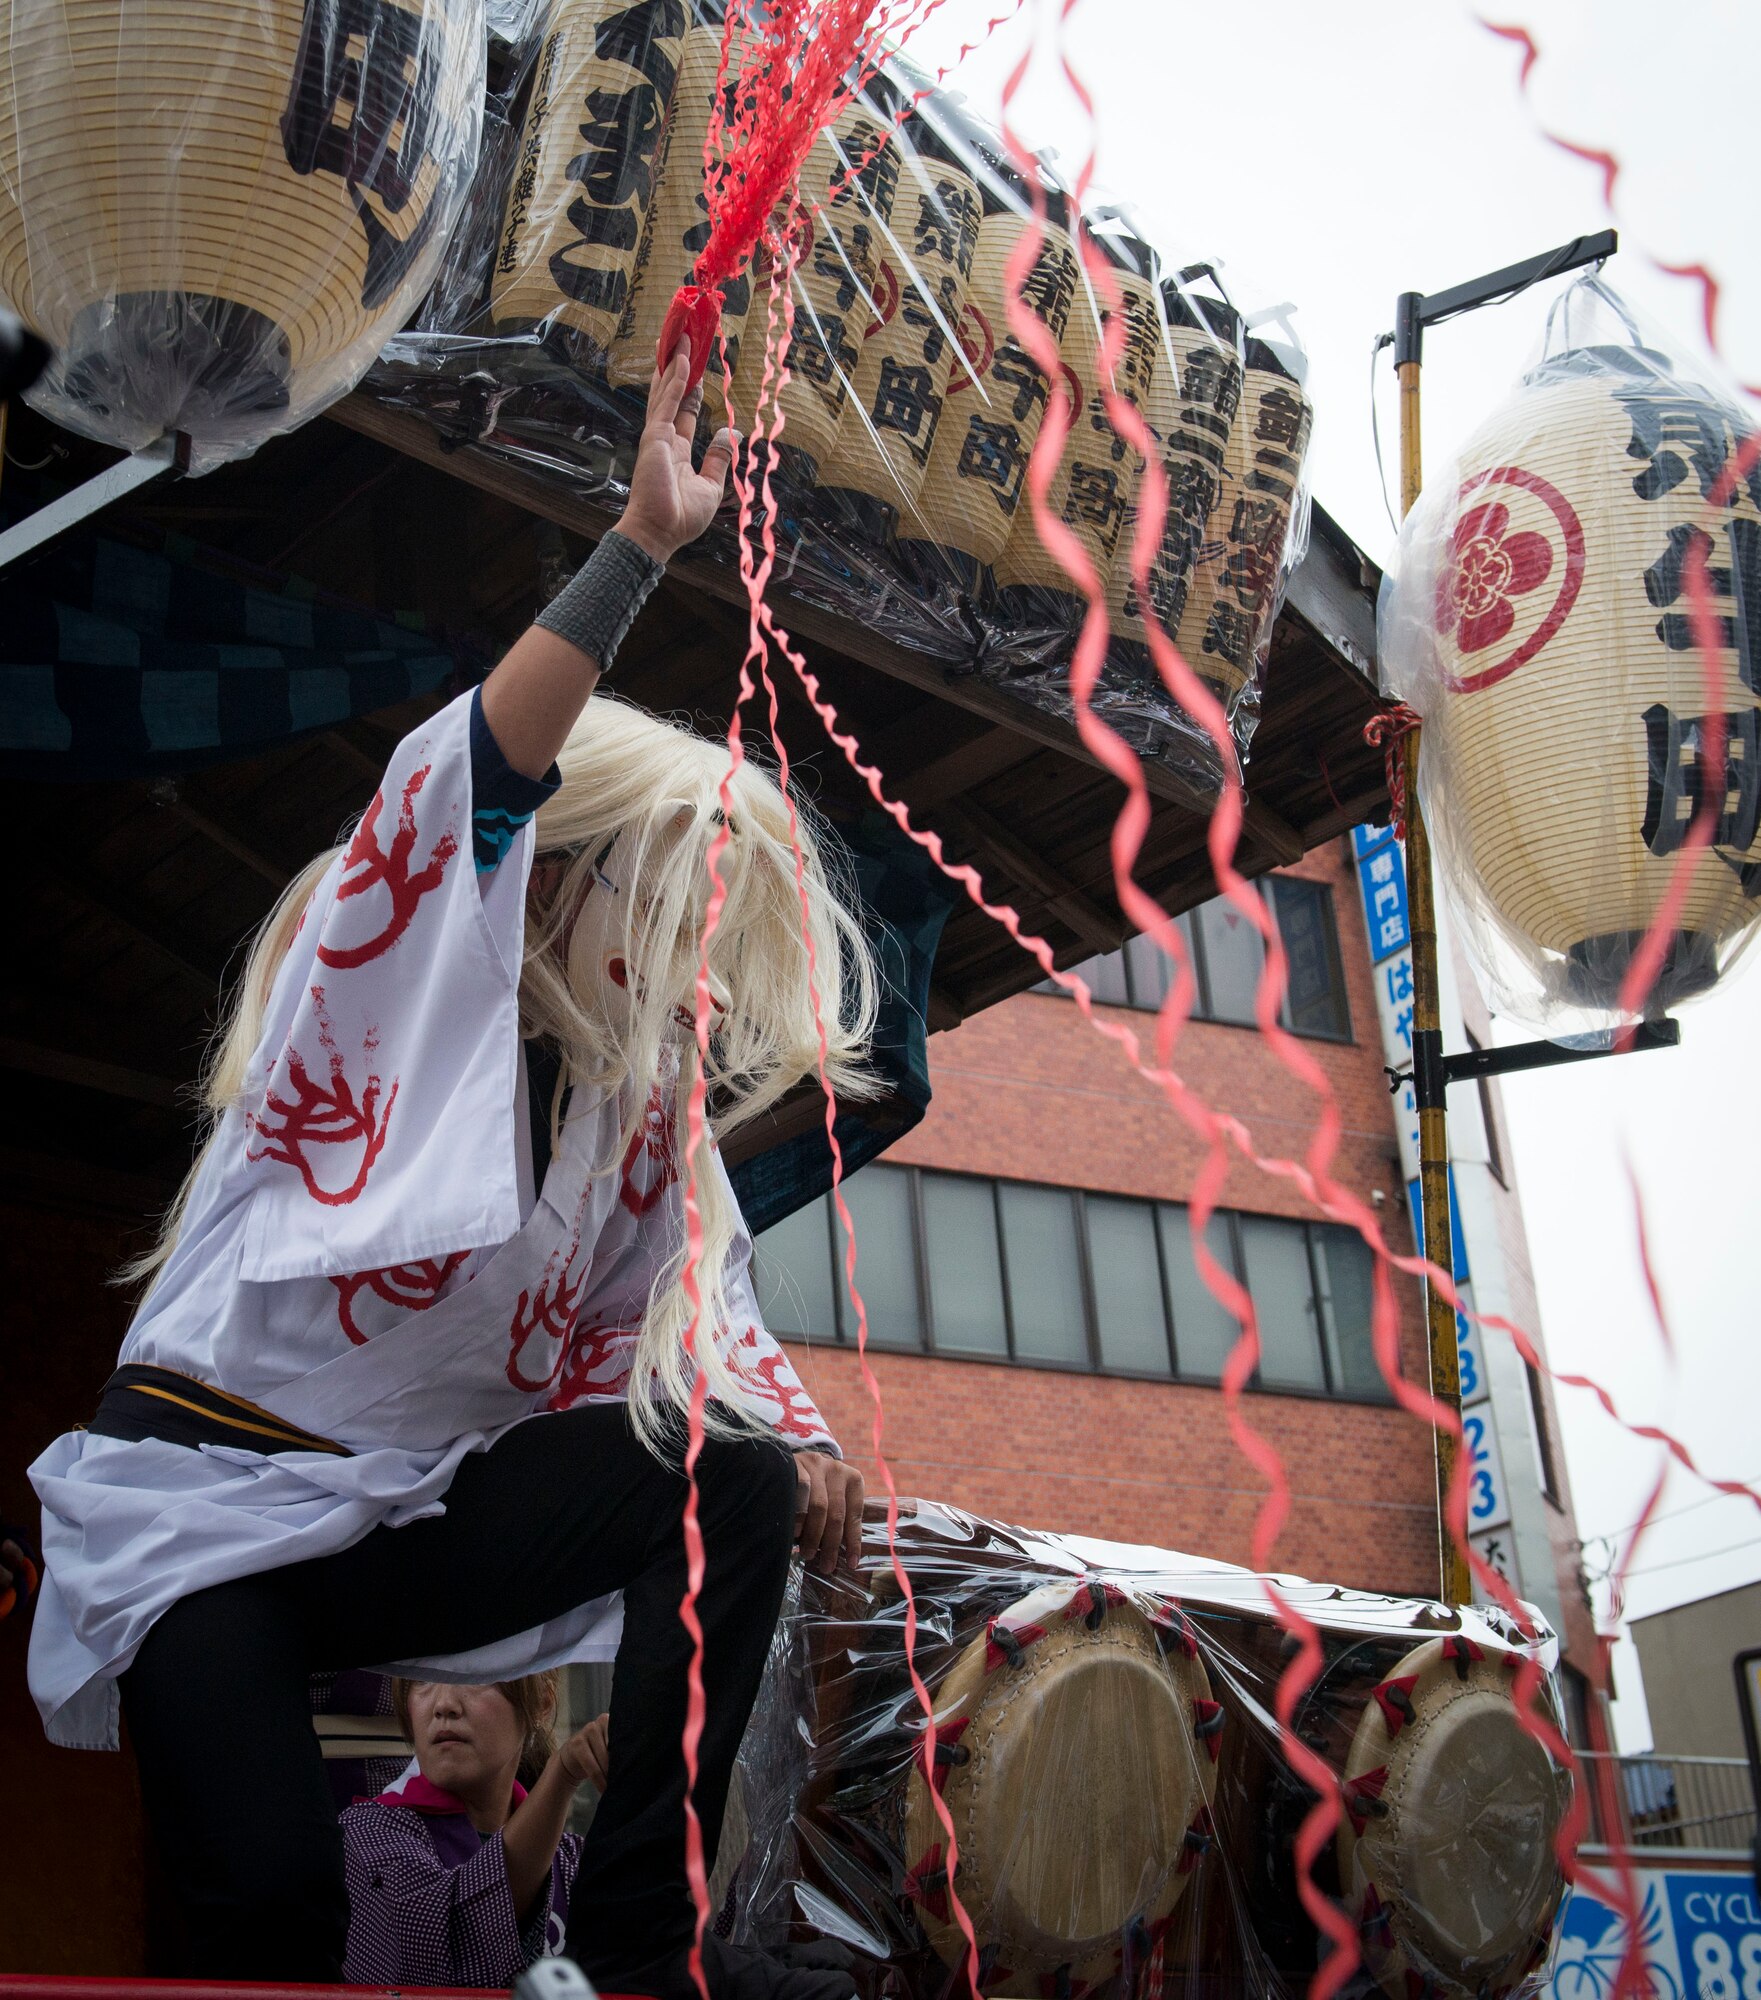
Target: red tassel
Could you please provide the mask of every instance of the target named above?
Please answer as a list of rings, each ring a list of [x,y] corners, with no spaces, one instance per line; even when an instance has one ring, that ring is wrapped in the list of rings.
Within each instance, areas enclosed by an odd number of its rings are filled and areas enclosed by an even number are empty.
[[[690,341],[690,370],[687,389],[695,388],[703,378],[721,326],[722,300],[719,288],[686,283],[678,289],[670,306],[657,345],[657,365],[664,373],[682,340]]]

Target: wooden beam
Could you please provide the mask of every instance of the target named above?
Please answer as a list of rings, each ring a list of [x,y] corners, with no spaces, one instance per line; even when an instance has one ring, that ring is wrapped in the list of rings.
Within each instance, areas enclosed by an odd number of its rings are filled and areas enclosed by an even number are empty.
[[[279,892],[292,880],[294,872],[262,855],[244,839],[207,813],[194,806],[179,793],[173,797],[152,799],[155,804],[171,812],[200,835],[271,885]]]
[[[929,1033],[943,1032],[960,1026],[966,1017],[966,1009],[963,1000],[941,985],[931,981],[926,1012],[926,1026]]]
[[[614,508],[576,496],[559,483],[502,462],[480,446],[466,442],[448,450],[430,426],[418,416],[390,409],[358,391],[329,408],[329,419],[541,517],[596,540],[616,523]],[[1072,725],[1019,702],[974,675],[952,675],[943,664],[888,641],[861,623],[781,593],[789,632],[980,715],[1020,736],[1094,764]],[[688,552],[675,558],[669,576],[725,603],[745,605],[744,590],[735,568]],[[1177,774],[1154,763],[1145,768],[1150,792],[1192,811],[1206,811],[1206,802]]]
[[[132,907],[111,891],[85,875],[77,875],[46,861],[33,861],[32,871],[43,883],[68,898],[87,905],[210,996],[216,991],[222,976],[220,967],[212,962],[206,952],[158,921],[150,923],[137,902]]]
[[[1126,933],[1119,920],[1111,919],[1086,895],[984,809],[968,799],[961,802],[945,801],[939,811],[940,820],[1009,876],[1032,887],[1064,921],[1098,953],[1115,949]]]
[[[7,1036],[0,1036],[0,1068],[90,1089],[111,1096],[165,1108],[176,1108],[184,1103],[188,1083]]]

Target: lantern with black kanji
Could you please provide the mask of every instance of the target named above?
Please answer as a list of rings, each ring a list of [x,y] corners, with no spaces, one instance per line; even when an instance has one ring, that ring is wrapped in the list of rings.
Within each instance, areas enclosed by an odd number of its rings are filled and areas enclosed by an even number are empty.
[[[1013,329],[1008,316],[1007,268],[1025,236],[1036,231],[1023,178],[999,166],[980,190],[984,205],[968,296],[958,325],[966,364],[954,368],[921,490],[900,527],[900,554],[924,584],[950,584],[973,595],[1007,546],[1014,524],[1026,501],[1026,471],[1050,397],[1049,379]],[[1055,343],[1062,343],[1080,286],[1075,249],[1068,232],[1068,198],[1054,189],[1045,195],[1046,216],[1037,228],[1038,248],[1020,287],[1023,306],[1042,320]]]
[[[1184,291],[1175,280],[1161,285],[1164,326],[1143,413],[1168,483],[1162,533],[1149,565],[1147,606],[1141,599],[1132,571],[1138,508],[1136,501],[1127,509],[1110,578],[1108,608],[1118,645],[1147,651],[1143,628],[1146,610],[1171,637],[1179,631],[1211,517],[1223,491],[1230,440],[1242,390],[1238,316],[1219,298]]]
[[[955,147],[920,113],[907,118],[900,132],[901,171],[894,201],[891,242],[880,247],[868,318],[853,342],[856,360],[835,438],[820,468],[820,503],[826,517],[868,543],[881,544],[922,490],[949,382],[957,366],[956,343],[982,217],[982,204],[975,181]]]
[[[740,74],[739,50],[731,50],[725,71],[722,56],[723,30],[718,26],[693,26],[685,39],[673,99],[655,163],[655,190],[632,273],[629,290],[610,349],[608,374],[615,386],[645,389],[654,371],[658,340],[675,292],[687,279],[710,234],[709,205],[705,184],[705,144],[711,128],[718,77],[726,99],[731,93],[727,78]],[[751,274],[746,270],[722,284],[721,336],[707,364],[717,405],[721,403],[722,348],[737,365],[742,330],[751,297]],[[731,123],[731,107],[724,102],[724,119]]]
[[[1303,389],[1301,355],[1252,337],[1246,343],[1244,376],[1216,493],[1192,568],[1176,638],[1184,658],[1233,714],[1254,682],[1270,638],[1282,589],[1302,531],[1303,472],[1314,414]]]
[[[1109,387],[1141,411],[1146,403],[1161,342],[1160,310],[1155,287],[1143,272],[1123,263],[1110,274],[1120,296],[1121,333],[1118,360],[1110,383],[1102,380],[1103,332],[1112,311],[1081,273],[1061,352],[1064,386],[1072,404],[1069,432],[1046,498],[1050,512],[1073,536],[1107,587],[1142,469],[1141,454],[1113,427],[1104,394]],[[1016,510],[1007,544],[995,565],[997,615],[1012,641],[1019,636],[1036,672],[1045,665],[1032,646],[1031,634],[1049,632],[1059,637],[1059,664],[1067,654],[1066,637],[1080,622],[1087,605],[1079,586],[1041,537],[1029,503]]]
[[[1384,614],[1383,660],[1396,685],[1423,717],[1420,792],[1452,900],[1499,1011],[1548,1029],[1612,1023],[1625,981],[1699,820],[1710,841],[1669,928],[1648,1011],[1657,1012],[1710,987],[1761,921],[1761,440],[1738,405],[1638,333],[1621,303],[1599,279],[1583,279],[1554,306],[1542,359],[1429,486],[1402,533],[1399,582]]]
[[[859,343],[875,316],[872,303],[881,289],[879,270],[900,178],[900,151],[891,130],[897,97],[885,78],[877,75],[814,143],[800,177],[798,203],[776,225],[794,230],[794,263],[784,292],[771,246],[761,243],[754,260],[749,324],[731,394],[739,426],[750,431],[761,418],[773,441],[776,482],[799,503],[811,491],[838,434],[857,364]],[[788,327],[787,380],[783,380],[777,361],[784,326]],[[769,339],[772,311],[777,319],[777,337]]]
[[[492,268],[487,318],[496,332],[515,333],[541,329],[574,359],[590,364],[602,360],[630,303],[637,263],[654,194],[656,164],[692,17],[683,0],[559,0],[540,47]]]
[[[241,454],[306,418],[351,387],[432,280],[476,165],[482,118],[484,30],[479,0],[0,0],[0,294],[56,351],[29,400],[59,424],[133,451],[170,432],[186,436],[195,469]]]

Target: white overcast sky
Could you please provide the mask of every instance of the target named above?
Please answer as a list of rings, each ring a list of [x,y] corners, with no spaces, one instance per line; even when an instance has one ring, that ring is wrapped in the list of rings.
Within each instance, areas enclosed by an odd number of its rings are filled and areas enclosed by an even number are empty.
[[[1298,303],[1316,408],[1315,495],[1378,560],[1391,550],[1369,425],[1369,350],[1402,289],[1438,290],[1605,225],[1600,173],[1547,145],[1535,122],[1621,156],[1625,171],[1616,198],[1624,245],[1608,276],[1683,349],[1702,353],[1698,288],[1660,275],[1649,261],[1708,264],[1724,282],[1720,343],[1741,379],[1761,383],[1761,247],[1744,91],[1761,79],[1761,6],[1754,0],[1671,0],[1663,30],[1655,0],[1509,0],[1500,17],[1528,25],[1542,51],[1527,107],[1517,92],[1518,56],[1454,0],[1269,0],[1201,7],[1188,0],[1083,0],[1069,28],[1071,55],[1097,100],[1098,172],[1109,193],[1134,202],[1152,240],[1180,258],[1219,257],[1240,301]],[[1597,1376],[1632,1416],[1671,1427],[1714,1475],[1761,1480],[1761,1081],[1753,1031],[1761,996],[1760,951],[1717,992],[1682,1013],[1682,1048],[1512,1079],[1504,1089],[1552,1363]],[[1626,1608],[1637,1616],[1761,1578],[1761,1513],[1676,1476],[1662,1504],[1681,1513],[1655,1527],[1636,1557]],[[1426,349],[1426,450],[1433,466],[1504,396],[1540,331],[1538,294],[1435,331]],[[1056,6],[1027,0],[1022,16],[949,81],[994,118],[1003,79],[1034,35],[1040,49],[1014,122],[1073,174],[1087,148],[1085,121],[1049,59]],[[1658,1459],[1566,1389],[1560,1403],[1581,1534],[1623,1531],[1638,1516]],[[1640,1277],[1627,1162],[1640,1185],[1679,1360],[1666,1366]],[[1000,7],[992,0],[949,0],[911,52],[938,67]],[[1649,1741],[1632,1648],[1620,1648],[1617,1723],[1626,1748]],[[1394,410],[1383,357],[1381,411],[1391,476]],[[1728,1689],[1728,1664],[1707,1668]]]

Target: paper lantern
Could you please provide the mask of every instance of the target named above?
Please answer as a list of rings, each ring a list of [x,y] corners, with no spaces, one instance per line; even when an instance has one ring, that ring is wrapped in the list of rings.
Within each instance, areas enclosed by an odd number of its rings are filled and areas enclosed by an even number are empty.
[[[616,386],[645,388],[652,377],[659,337],[676,289],[688,279],[695,258],[709,239],[710,224],[704,188],[704,152],[721,64],[722,29],[698,25],[687,34],[671,108],[655,162],[655,192],[631,277],[630,290],[610,351],[608,377]],[[722,338],[735,365],[752,290],[751,273],[743,273],[722,285]],[[712,392],[719,403],[720,347],[712,350],[708,369],[718,384]],[[723,83],[739,74],[739,51],[734,50]]]
[[[630,299],[633,276],[654,191],[655,165],[690,22],[685,0],[562,0],[540,49],[492,271],[488,319],[499,333],[521,332],[540,325],[577,336],[591,359],[608,349]]]
[[[1402,535],[1400,581],[1386,613],[1384,655],[1395,681],[1424,718],[1420,790],[1453,899],[1500,1011],[1543,1026],[1612,1020],[1622,980],[1662,898],[1710,775],[1708,716],[1724,717],[1726,765],[1713,842],[1678,919],[1651,1004],[1662,1009],[1709,987],[1761,919],[1761,470],[1731,476],[1752,427],[1737,409],[1613,324],[1605,341],[1594,337],[1619,304],[1597,281],[1581,281],[1556,319],[1558,343],[1429,488]],[[1703,556],[1709,596],[1710,658],[1696,647],[1689,565]]]
[[[907,519],[901,553],[927,580],[952,579],[969,591],[978,587],[982,571],[1000,559],[1026,495],[1026,466],[1037,441],[1050,394],[1048,379],[1009,326],[1007,264],[1033,223],[987,185],[968,294],[959,326],[969,369],[954,367],[919,497]],[[1022,301],[1044,322],[1056,342],[1064,341],[1080,282],[1074,246],[1068,234],[1066,198],[1050,193],[1040,247],[1022,286]]]
[[[244,453],[347,391],[432,280],[477,162],[485,44],[480,0],[252,0],[0,0],[0,294],[57,352],[29,399],[56,422],[132,451],[173,430],[188,435],[196,468]]]
[[[769,391],[764,391],[772,266],[762,249],[755,263],[749,333],[733,384],[733,401],[740,426],[750,430],[762,391],[767,394],[766,423],[774,431],[781,424],[776,460],[784,483],[801,495],[811,490],[836,436],[857,362],[857,343],[878,287],[881,253],[898,186],[901,157],[892,132],[893,95],[885,80],[877,76],[812,147],[800,181],[798,262],[790,278],[792,317],[787,381],[779,388],[773,359]],[[784,308],[780,297],[776,306],[780,339]]]
[[[1136,489],[1141,463],[1139,455],[1115,432],[1105,406],[1100,378],[1101,324],[1097,304],[1084,287],[1074,302],[1063,348],[1064,373],[1076,407],[1062,457],[1047,495],[1051,512],[1072,531],[1105,583],[1110,579],[1126,514]],[[1006,623],[1068,622],[1085,602],[1071,578],[1039,537],[1030,503],[1018,507],[1006,546],[995,566],[999,608]],[[1159,312],[1153,285],[1135,271],[1115,271],[1125,322],[1124,342],[1113,387],[1141,410],[1147,398],[1161,338]]]
[[[901,131],[901,169],[891,225],[897,247],[882,247],[870,302],[872,316],[862,331],[847,400],[821,471],[821,495],[831,515],[870,541],[880,542],[921,491],[955,360],[955,333],[961,319],[982,217],[982,205],[975,181],[948,142],[920,116],[912,116]]]
[[[1150,611],[1170,636],[1178,631],[1208,524],[1223,487],[1229,440],[1241,395],[1242,367],[1237,345],[1239,319],[1222,300],[1185,294],[1172,280],[1162,286],[1166,347],[1158,356],[1144,411],[1168,483],[1163,533],[1149,570]],[[1138,509],[1135,503],[1127,509],[1116,553],[1108,600],[1117,635],[1141,643],[1143,610],[1130,569]]]
[[[1249,339],[1240,398],[1225,457],[1217,500],[1209,515],[1176,636],[1182,655],[1231,708],[1254,677],[1270,637],[1284,575],[1292,522],[1302,495],[1302,472],[1312,427],[1312,410],[1297,373],[1266,341]]]

